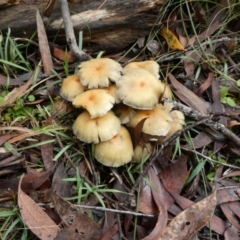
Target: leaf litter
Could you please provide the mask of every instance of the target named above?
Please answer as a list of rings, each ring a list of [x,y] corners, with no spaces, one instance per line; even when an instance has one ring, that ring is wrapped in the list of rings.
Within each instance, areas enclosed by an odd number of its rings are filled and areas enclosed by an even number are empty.
[[[21,71],[4,72],[2,67],[0,75],[0,104],[2,123],[0,127],[0,190],[2,206],[12,209],[16,206],[13,200],[17,197],[17,203],[22,220],[35,236],[41,239],[203,239],[211,236],[215,239],[238,239],[240,211],[239,199],[240,193],[239,148],[221,132],[203,124],[182,132],[177,141],[168,145],[155,159],[135,191],[131,191],[137,178],[148,163],[148,158],[138,164],[132,163],[114,170],[100,165],[93,159],[94,147],[81,142],[74,137],[71,128],[74,118],[81,112],[72,109],[71,104],[64,102],[59,95],[59,90],[63,76],[73,72],[77,64],[75,57],[66,47],[48,42],[44,25],[38,11],[37,14],[38,45],[34,45],[34,51],[29,53],[28,57],[32,62],[34,71],[25,72]],[[156,24],[157,30],[155,34],[140,38],[130,51],[105,54],[104,56],[119,60],[123,66],[134,59],[138,61],[153,59],[160,63],[160,76],[170,87],[174,94],[175,99],[229,129],[238,137],[239,133],[239,116],[240,112],[239,101],[239,25],[234,24],[239,17],[228,22],[229,8],[233,12],[231,1],[223,0],[208,12],[205,4],[184,1],[176,8],[173,2],[163,19]],[[134,128],[130,130],[135,147],[139,142],[142,146],[152,137],[142,133],[145,118]],[[61,104],[65,103],[63,112],[53,105],[60,100]],[[74,205],[81,204],[91,206],[90,210],[82,210]],[[186,127],[194,121],[190,116],[186,115]],[[161,152],[161,146],[154,144],[154,154]],[[125,205],[129,195],[133,196],[131,205]],[[97,206],[104,206],[106,211],[97,210]],[[135,217],[134,212],[143,214]],[[182,16],[177,10],[182,10]],[[40,58],[42,66],[38,65]],[[118,213],[109,210],[116,209]],[[193,179],[188,182],[189,176]]]

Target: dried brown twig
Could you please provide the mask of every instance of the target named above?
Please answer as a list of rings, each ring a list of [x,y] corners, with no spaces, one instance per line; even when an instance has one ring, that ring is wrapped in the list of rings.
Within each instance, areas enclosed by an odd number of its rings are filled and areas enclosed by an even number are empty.
[[[67,0],[60,0],[61,8],[62,15],[65,28],[66,38],[66,40],[69,46],[71,51],[77,59],[81,61],[85,61],[91,59],[91,56],[88,54],[79,49],[79,48],[77,45],[77,44],[73,28],[73,26],[70,15],[69,10],[68,4]]]

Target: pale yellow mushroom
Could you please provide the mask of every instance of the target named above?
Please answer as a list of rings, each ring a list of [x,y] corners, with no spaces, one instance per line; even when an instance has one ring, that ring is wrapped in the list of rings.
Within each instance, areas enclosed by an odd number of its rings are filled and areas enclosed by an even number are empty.
[[[138,109],[152,109],[158,102],[160,96],[163,92],[163,86],[157,78],[147,71],[143,69],[137,68],[130,68],[123,71],[123,76],[116,82],[117,88],[117,93],[119,97],[123,102],[125,104],[131,107]]]
[[[116,135],[111,139],[107,141],[101,142],[95,145],[95,158],[102,164],[106,166],[113,167],[118,167],[127,163],[130,162],[133,156],[133,147],[130,135],[126,128],[122,126],[119,131],[117,135]]]
[[[167,135],[171,127],[172,118],[169,114],[169,113],[164,110],[162,105],[160,104],[151,110],[137,110],[135,115],[133,116],[128,124],[129,127],[135,128],[140,121],[146,118],[146,119],[143,125],[142,132],[154,136],[149,140],[153,141],[157,141],[159,139],[156,137],[161,137]]]
[[[133,68],[139,68],[144,69],[151,73],[152,74],[156,77],[159,78],[159,65],[156,61],[150,60],[145,60],[147,61],[137,62],[132,62],[127,64],[124,68],[124,69]]]
[[[121,126],[120,124],[120,120],[116,117],[112,111],[107,112],[104,116],[92,119],[90,115],[87,111],[85,111],[79,115],[75,121],[73,125],[73,131],[76,136],[82,141],[88,143],[98,143],[101,141],[106,141],[110,139],[114,136],[119,132]]]
[[[113,106],[115,102],[115,98],[109,94],[107,90],[101,89],[93,89],[85,92],[81,94],[74,98],[72,102],[73,106],[80,108],[79,107],[85,108],[90,114],[92,119],[93,118],[94,118],[102,116],[108,112]]]
[[[62,85],[60,91],[60,95],[65,99],[69,101],[71,101],[78,95],[84,92],[84,86],[81,84],[80,79],[78,75],[71,75],[69,76],[63,80]]]
[[[78,73],[80,77],[81,81],[83,85],[88,87],[88,89],[103,87],[107,87],[110,85],[110,81],[115,82],[120,78],[122,69],[121,65],[117,62],[109,58],[101,58],[97,59],[92,59],[88,61],[84,62],[79,65],[79,69]]]

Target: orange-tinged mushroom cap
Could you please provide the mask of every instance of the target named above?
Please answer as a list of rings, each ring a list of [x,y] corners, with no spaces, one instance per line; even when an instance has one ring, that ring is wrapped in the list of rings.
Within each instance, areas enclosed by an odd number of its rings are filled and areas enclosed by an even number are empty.
[[[156,77],[159,78],[159,66],[157,62],[150,60],[146,60],[148,61],[136,62],[132,62],[128,64],[124,67],[124,69],[133,68],[141,68],[146,70],[152,74]]]
[[[63,80],[62,85],[60,91],[60,95],[65,99],[69,101],[71,101],[79,94],[83,92],[84,92],[84,86],[81,84],[80,79],[78,75],[71,75],[69,76]]]
[[[123,102],[125,104],[134,108],[141,109],[152,109],[158,102],[159,98],[163,91],[163,86],[159,80],[146,70],[138,68],[131,68],[124,70],[123,75],[116,83],[117,87],[117,93],[119,97]]]
[[[146,118],[145,123],[144,121],[142,132],[148,134],[155,136],[166,136],[168,133],[171,127],[170,123],[173,121],[170,115],[165,110],[164,112],[163,106],[159,104],[154,108],[151,110],[140,110],[136,111],[136,113],[131,119],[127,126],[129,126],[134,128],[142,119]],[[155,141],[158,139],[152,138],[154,139],[149,139]]]
[[[108,93],[115,98],[115,103],[120,103],[121,101],[118,96],[117,93],[117,88],[115,84],[111,85],[108,87],[103,89],[107,90]]]
[[[178,111],[179,110],[175,110],[171,112],[170,113],[171,118],[172,116],[173,121],[170,123],[171,127],[168,133],[165,138],[158,141],[158,142],[156,143],[161,144],[165,142],[173,135],[178,131],[182,129],[183,129],[183,125],[185,124],[185,118],[182,112]]]
[[[86,109],[90,114],[92,119],[100,116],[102,116],[108,112],[113,106],[115,102],[115,101],[114,97],[109,94],[106,90],[102,89],[93,89],[85,92],[81,94],[74,98],[72,104],[76,107],[82,107]]]
[[[112,111],[107,112],[104,116],[92,119],[90,115],[87,111],[85,111],[79,115],[75,121],[73,125],[73,131],[74,133],[81,141],[89,143],[98,143],[101,141],[106,141],[110,139],[118,133],[121,127],[119,119],[116,117]]]
[[[163,89],[162,99],[163,98],[172,99],[172,92],[169,86],[170,85],[165,84],[167,83],[162,83],[164,91]]]
[[[111,81],[115,82],[120,78],[122,69],[121,65],[117,62],[109,58],[100,58],[98,59],[92,59],[88,61],[84,62],[79,65],[79,69],[78,73],[81,79],[81,82],[85,87],[86,85],[89,89],[101,87],[108,87]]]
[[[119,105],[115,105],[113,110],[116,115],[117,116],[119,117],[121,124],[125,124],[129,122],[132,117],[134,116],[135,112],[133,108],[123,104],[117,104]]]
[[[134,151],[134,155],[132,159],[132,162],[134,162],[138,163],[150,156],[153,150],[153,148],[151,144],[151,143],[147,142],[149,143],[145,143],[145,146],[139,145],[139,144],[135,147]]]
[[[102,142],[95,145],[95,157],[98,161],[104,165],[112,167],[118,167],[127,163],[130,162],[133,156],[133,147],[130,135],[126,128],[125,127],[121,127],[119,133],[116,135],[111,139],[107,141]]]

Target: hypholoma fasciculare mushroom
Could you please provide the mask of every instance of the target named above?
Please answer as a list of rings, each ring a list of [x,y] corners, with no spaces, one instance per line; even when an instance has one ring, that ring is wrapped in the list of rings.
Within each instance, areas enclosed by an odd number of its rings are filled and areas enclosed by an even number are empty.
[[[67,100],[72,102],[74,107],[81,107],[85,109],[77,118],[73,125],[73,133],[83,142],[95,144],[95,158],[101,163],[107,166],[117,167],[127,163],[132,160],[138,162],[152,152],[152,146],[150,142],[145,143],[138,145],[134,150],[130,135],[127,129],[121,125],[125,124],[129,127],[134,128],[142,119],[146,118],[142,128],[142,132],[150,135],[149,141],[164,142],[178,130],[181,129],[184,123],[184,117],[182,113],[172,109],[172,105],[163,105],[158,103],[161,97],[168,98],[172,98],[172,93],[168,85],[159,81],[159,65],[154,61],[147,61],[127,64],[123,69],[119,63],[109,58],[101,58],[87,61],[80,64],[78,73],[71,78],[66,78],[63,82],[61,90],[61,96]]]
[[[73,131],[76,136],[82,141],[88,143],[98,143],[101,141],[106,141],[110,139],[116,135],[119,131],[121,126],[120,121],[114,114],[112,111],[107,112],[104,116],[99,117],[95,118],[91,118],[91,115],[86,111],[84,111],[78,116],[73,125]]]
[[[147,71],[143,69],[139,68],[130,68],[123,71],[123,76],[119,78],[120,79],[116,82],[117,88],[117,94],[124,104],[137,109],[151,109],[158,103],[160,95],[163,91],[163,87],[160,81],[153,75]]]
[[[170,123],[172,122],[172,119],[170,115],[164,110],[162,105],[158,104],[157,106],[150,110],[137,110],[136,113],[131,119],[127,125],[133,128],[136,127],[139,122],[144,119],[146,119],[143,125],[142,132],[153,136],[149,140],[156,141],[159,139],[155,137],[165,137],[169,131],[171,127]]]
[[[86,109],[90,114],[92,119],[93,118],[94,118],[102,116],[106,114],[113,106],[115,102],[115,98],[109,94],[107,90],[101,89],[92,89],[80,94],[74,98],[72,104],[76,107],[82,107]]]
[[[84,92],[84,86],[81,84],[79,76],[75,74],[75,75],[68,76],[68,77],[63,80],[62,85],[60,91],[60,95],[65,99],[68,101],[72,101],[76,96]]]
[[[96,59],[92,59],[88,61],[84,62],[79,65],[79,69],[78,73],[80,77],[80,80],[83,86],[87,86],[89,88],[87,89],[108,87],[110,85],[110,81],[115,82],[120,78],[122,69],[121,65],[117,62],[111,59],[107,58],[100,58]]]
[[[122,126],[119,131],[117,135],[116,135],[112,138],[110,140],[101,142],[95,145],[95,158],[101,163],[107,166],[116,167],[118,167],[131,161],[133,156],[133,147],[131,138],[129,133],[126,128]]]
[[[152,60],[146,60],[148,61],[136,62],[132,62],[127,64],[124,68],[124,69],[133,68],[140,68],[146,70],[152,74],[156,77],[159,78],[159,67],[158,63]]]

